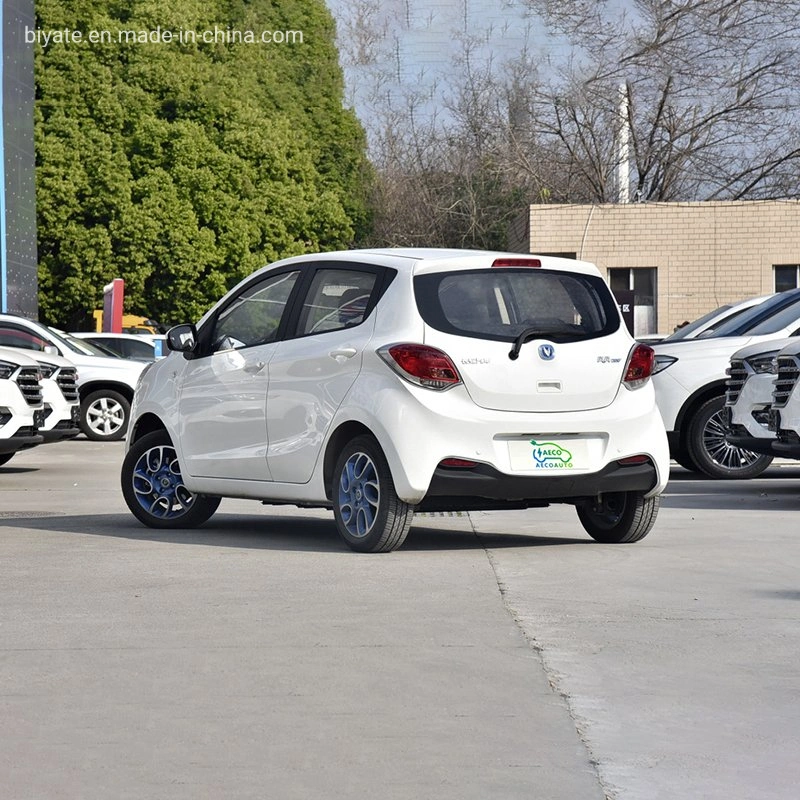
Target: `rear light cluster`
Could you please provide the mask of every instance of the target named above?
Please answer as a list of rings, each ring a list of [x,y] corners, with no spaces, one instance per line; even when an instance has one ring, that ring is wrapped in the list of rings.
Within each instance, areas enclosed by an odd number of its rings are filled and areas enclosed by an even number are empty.
[[[399,375],[410,382],[423,387],[440,391],[448,389],[461,383],[461,378],[457,369],[447,354],[436,348],[418,344],[396,344],[377,350],[380,357]]]
[[[647,345],[639,344],[633,348],[629,356],[628,361],[623,379],[623,384],[629,389],[637,389],[644,385],[653,373],[655,361],[655,351]]]

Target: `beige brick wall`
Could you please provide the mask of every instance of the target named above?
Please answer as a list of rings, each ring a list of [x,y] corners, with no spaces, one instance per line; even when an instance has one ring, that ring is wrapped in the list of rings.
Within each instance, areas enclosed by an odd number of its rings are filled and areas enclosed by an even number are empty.
[[[800,264],[800,201],[738,201],[729,202],[628,204],[624,205],[533,205],[512,224],[509,231],[509,248],[523,253],[575,252],[577,257],[596,263],[602,272],[615,267],[657,267],[657,330],[668,334],[680,321],[693,319],[722,304],[774,291],[773,264]]]

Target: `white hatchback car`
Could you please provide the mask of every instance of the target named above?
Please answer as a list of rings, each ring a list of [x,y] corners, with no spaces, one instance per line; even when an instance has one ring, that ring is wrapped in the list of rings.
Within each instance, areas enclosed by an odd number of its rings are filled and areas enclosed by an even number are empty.
[[[306,255],[277,262],[244,279],[195,325],[178,325],[167,334],[172,354],[146,368],[135,393],[121,485],[129,508],[140,521],[154,527],[178,528],[201,524],[213,514],[223,496],[333,509],[340,536],[355,551],[392,551],[404,542],[414,511],[528,508],[557,503],[573,504],[586,531],[599,542],[633,542],[651,530],[669,474],[668,444],[650,380],[653,350],[634,341],[622,323],[615,300],[595,266],[575,260],[472,251],[389,249]]]

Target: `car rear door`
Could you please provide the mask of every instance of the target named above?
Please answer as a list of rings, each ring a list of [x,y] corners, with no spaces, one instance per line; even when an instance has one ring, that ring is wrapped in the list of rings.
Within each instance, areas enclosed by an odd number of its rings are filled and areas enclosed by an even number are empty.
[[[267,404],[269,450],[267,457],[273,481],[303,483],[310,479],[324,439],[334,416],[361,369],[363,351],[373,335],[375,315],[370,313],[380,289],[387,277],[386,269],[344,264],[318,267],[309,279],[291,325],[295,335],[280,342],[270,362],[270,379]]]

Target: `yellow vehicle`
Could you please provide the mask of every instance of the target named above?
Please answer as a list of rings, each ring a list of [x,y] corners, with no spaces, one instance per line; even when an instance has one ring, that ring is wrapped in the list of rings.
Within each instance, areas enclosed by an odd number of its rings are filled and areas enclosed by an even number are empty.
[[[136,315],[124,314],[122,317],[122,332],[129,333],[144,333],[155,334],[159,333],[159,327],[157,322],[151,319]],[[95,332],[102,332],[103,328],[103,309],[98,309],[93,312],[93,316],[95,324]]]

